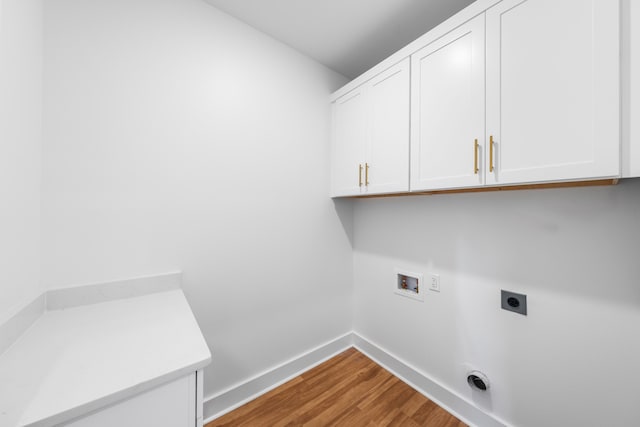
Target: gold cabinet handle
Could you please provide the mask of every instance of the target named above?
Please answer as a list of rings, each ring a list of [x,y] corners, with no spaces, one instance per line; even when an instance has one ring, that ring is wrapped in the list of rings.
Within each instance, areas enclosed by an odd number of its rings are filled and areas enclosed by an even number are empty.
[[[368,163],[365,163],[366,166],[365,171],[365,183],[367,187],[369,184],[369,167]]]
[[[479,146],[478,141],[479,140],[475,139],[474,144],[474,174],[478,174],[479,170],[478,163],[478,150]]]
[[[490,137],[490,172],[493,172],[494,170],[494,142],[492,134]]]
[[[363,168],[361,164],[359,164],[359,187],[362,187],[363,183],[362,182],[362,174]]]

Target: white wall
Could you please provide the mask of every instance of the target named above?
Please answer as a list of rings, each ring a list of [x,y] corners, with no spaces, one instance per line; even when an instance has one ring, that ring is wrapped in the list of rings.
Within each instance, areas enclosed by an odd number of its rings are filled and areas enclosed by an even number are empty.
[[[523,191],[364,200],[355,202],[354,235],[355,269],[355,331],[489,412],[515,426],[635,426],[640,418],[636,376],[640,354],[640,180],[631,180],[612,187]],[[427,292],[424,303],[394,295],[396,266],[416,272],[441,274],[441,293]],[[528,294],[528,317],[500,310],[500,289]],[[492,381],[489,395],[473,394],[466,384],[466,366],[482,370]]]
[[[40,262],[40,198],[42,119],[42,0],[0,0],[0,222],[0,325],[41,293],[39,276]]]
[[[58,0],[45,2],[45,136],[43,190],[43,281],[52,288],[183,269],[185,290],[215,357],[205,381],[208,396],[351,330],[352,278],[355,274],[355,330],[492,414],[518,426],[633,425],[640,416],[634,373],[640,357],[640,264],[637,259],[640,231],[640,181],[626,181],[615,187],[450,195],[332,202],[328,197],[328,96],[344,79],[197,0]],[[395,268],[441,275],[442,293],[427,293],[424,304],[393,294]],[[11,147],[34,151],[1,172],[11,172],[10,181],[25,180],[32,191],[17,191],[2,180],[12,197],[33,195],[22,211],[37,214],[38,153],[33,143]],[[522,317],[499,309],[499,290],[503,288],[529,295],[529,316]],[[464,375],[468,366],[484,370],[493,382],[489,396],[471,394]],[[29,218],[20,216],[35,248],[38,240]],[[3,254],[20,241],[17,237],[2,246]],[[35,251],[25,251],[24,265],[37,256]],[[0,222],[5,232],[18,233],[7,221]],[[4,0],[1,5],[16,5],[26,0]],[[14,286],[15,302],[25,286]],[[354,256],[350,245],[352,219]]]
[[[198,0],[54,0],[45,4],[45,131],[43,205],[43,281],[53,288],[183,269],[185,291],[213,353],[213,363],[206,373],[205,396],[244,380],[351,330],[352,260],[350,243],[332,201],[328,198],[329,94],[344,82],[344,78]]]

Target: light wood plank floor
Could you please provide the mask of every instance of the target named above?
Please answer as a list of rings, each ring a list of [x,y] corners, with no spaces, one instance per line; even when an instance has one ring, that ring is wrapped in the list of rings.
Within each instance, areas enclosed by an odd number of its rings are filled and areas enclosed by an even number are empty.
[[[466,427],[466,425],[359,352],[352,348],[310,370],[253,401],[209,423],[204,427],[239,426],[273,427],[310,426],[324,427],[329,426],[393,426]]]

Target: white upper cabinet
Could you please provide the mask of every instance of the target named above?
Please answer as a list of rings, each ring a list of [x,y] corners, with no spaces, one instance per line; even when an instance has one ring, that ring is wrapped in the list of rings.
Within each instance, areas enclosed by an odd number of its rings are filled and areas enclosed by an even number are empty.
[[[620,77],[619,37],[620,33],[619,2],[610,0],[504,0],[486,11],[487,122],[486,127],[487,148],[486,165],[489,171],[486,175],[486,184],[509,184],[616,177],[620,175]]]
[[[377,194],[409,191],[409,152],[410,130],[410,63],[407,59],[371,80],[368,86],[369,124],[369,140],[365,170],[366,185],[365,189],[368,194]]]
[[[598,180],[640,174],[638,132],[633,120],[638,114],[634,71],[640,55],[633,55],[638,33],[621,26],[621,2],[616,0],[479,0],[393,56],[387,62],[397,64],[385,68],[386,61],[338,92],[334,102],[333,172],[332,196],[352,196],[557,182]],[[638,9],[632,9],[633,0],[622,0],[630,17],[623,15],[624,23],[638,21]],[[621,29],[626,44],[621,58]],[[625,97],[621,98],[620,83],[624,83]],[[626,137],[621,140],[621,123]]]
[[[362,169],[366,152],[366,107],[364,98],[364,86],[350,92],[339,99],[333,105],[333,138],[331,163],[332,167],[332,196],[354,195],[359,194],[362,182]]]
[[[409,191],[409,183],[410,81],[409,60],[407,59],[384,71],[362,85],[338,99],[333,103],[332,188],[332,196],[351,196],[380,194]]]
[[[484,184],[484,168],[482,160],[484,153],[485,117],[485,19],[483,13],[412,55],[412,124],[411,147],[411,190],[416,191],[479,186]]]

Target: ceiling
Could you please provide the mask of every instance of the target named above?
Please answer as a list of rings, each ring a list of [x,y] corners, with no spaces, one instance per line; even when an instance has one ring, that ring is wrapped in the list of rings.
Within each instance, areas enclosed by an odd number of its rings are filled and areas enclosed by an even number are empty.
[[[203,0],[210,4],[290,46],[350,79],[356,77],[393,53],[473,2],[475,0]]]

